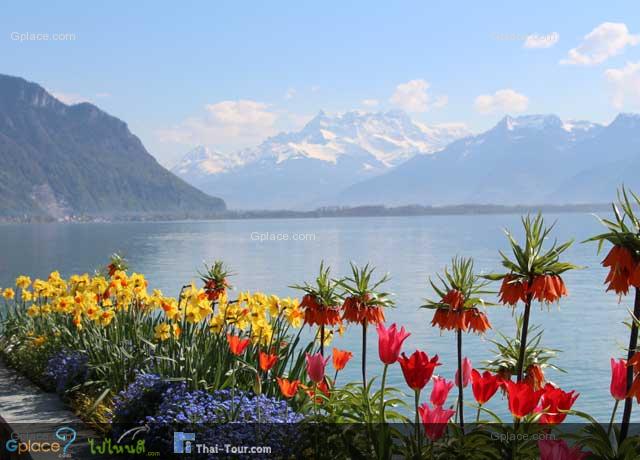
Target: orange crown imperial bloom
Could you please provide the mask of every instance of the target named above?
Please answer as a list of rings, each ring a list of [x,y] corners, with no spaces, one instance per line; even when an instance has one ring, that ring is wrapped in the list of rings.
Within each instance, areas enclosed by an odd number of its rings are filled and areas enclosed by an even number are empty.
[[[230,350],[234,355],[239,356],[243,354],[250,342],[248,338],[243,339],[239,336],[235,336],[228,334],[227,338]]]
[[[276,363],[278,359],[278,354],[270,354],[260,351],[259,356],[259,366],[264,372],[268,372]]]
[[[557,275],[539,275],[534,278],[530,291],[530,292],[535,299],[541,302],[553,303],[559,300],[562,296],[566,296],[568,294],[564,283],[561,277]]]
[[[343,320],[354,323],[362,324],[366,322],[369,324],[378,324],[384,322],[385,320],[384,312],[382,307],[377,305],[366,305],[369,300],[366,295],[364,299],[356,296],[346,297],[343,306]]]
[[[504,277],[502,283],[499,293],[501,303],[515,306],[519,300],[525,302],[526,300],[528,289],[528,282],[520,280],[515,276],[510,274]]]
[[[322,326],[322,325],[329,326],[335,325],[341,323],[340,314],[338,308],[327,306],[320,304],[314,296],[310,294],[306,294],[303,298],[299,306],[304,310],[304,320],[306,324]]]
[[[640,265],[635,262],[632,252],[624,246],[614,245],[608,254],[602,262],[602,265],[610,269],[605,281],[608,285],[606,291],[613,290],[618,294],[628,294],[631,283],[636,287],[640,287]]]
[[[340,350],[336,348],[333,348],[332,353],[332,358],[333,366],[337,372],[338,371],[343,370],[346,365],[352,357],[353,353],[349,351],[344,350]]]
[[[461,310],[454,310],[447,308],[441,308],[436,309],[431,323],[433,327],[438,327],[442,330],[456,330],[467,331],[467,321],[465,311]]]
[[[461,291],[455,289],[451,289],[442,299],[442,303],[449,305],[452,309],[456,310],[460,308],[464,305],[464,300],[465,302],[464,296]]]
[[[276,379],[282,394],[285,398],[293,398],[297,393],[300,382],[299,380],[290,380],[283,378],[278,377]]]
[[[466,325],[469,330],[477,333],[482,334],[492,327],[490,323],[486,314],[480,311],[476,308],[472,308],[465,311],[465,319]]]
[[[526,374],[524,382],[528,384],[535,390],[539,390],[545,385],[546,381],[545,377],[544,372],[540,366],[536,364],[532,364],[526,368]]]

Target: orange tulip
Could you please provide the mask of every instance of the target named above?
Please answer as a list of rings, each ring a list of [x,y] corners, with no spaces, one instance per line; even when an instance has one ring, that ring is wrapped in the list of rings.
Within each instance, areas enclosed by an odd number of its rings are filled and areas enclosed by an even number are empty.
[[[351,358],[352,358],[353,354],[352,352],[336,349],[338,348],[333,348],[332,353],[332,358],[333,366],[337,372],[343,369]]]
[[[278,359],[277,354],[270,354],[260,351],[259,356],[259,366],[264,372],[268,372],[276,363]]]
[[[249,345],[250,341],[248,338],[242,339],[241,337],[228,334],[227,339],[231,353],[237,356],[239,356],[243,354],[247,346]]]
[[[316,392],[312,386],[300,385],[303,389],[312,400],[313,398],[315,403],[319,404],[323,402],[323,398],[319,396],[316,396]],[[323,380],[316,385],[317,389],[318,390],[327,397],[330,397],[330,391],[328,386],[325,380]]]
[[[285,398],[293,398],[297,393],[300,382],[299,380],[290,380],[279,377],[276,379],[282,394]]]

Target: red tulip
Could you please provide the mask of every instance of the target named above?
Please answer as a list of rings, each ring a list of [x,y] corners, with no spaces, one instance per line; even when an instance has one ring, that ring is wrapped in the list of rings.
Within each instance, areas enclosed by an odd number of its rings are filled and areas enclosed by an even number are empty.
[[[385,328],[383,323],[379,323],[376,328],[378,333],[379,341],[379,356],[381,361],[385,364],[390,365],[396,362],[398,359],[403,342],[410,334],[406,332],[404,326],[398,331],[395,323],[391,325],[388,329]]]
[[[338,348],[333,348],[332,353],[333,365],[336,371],[339,371],[343,369],[351,358],[352,358],[353,354],[352,352],[336,349]]]
[[[442,437],[449,421],[455,413],[455,410],[444,409],[440,406],[435,406],[432,410],[427,403],[423,403],[418,409],[425,431],[427,437],[432,441],[436,441]]]
[[[472,363],[469,358],[465,357],[462,361],[462,384],[463,388],[466,388],[469,382],[471,374],[472,367]],[[460,386],[460,382],[459,375],[458,371],[456,371],[455,378],[456,386]]]
[[[435,406],[443,406],[446,402],[449,393],[451,389],[454,385],[454,383],[445,379],[441,377],[436,376],[432,378],[433,383],[433,387],[431,392],[430,399],[431,403]]]
[[[537,405],[544,390],[535,391],[528,383],[520,382],[516,383],[511,381],[507,381],[506,384],[508,396],[508,403],[510,411],[514,417],[521,418],[533,412]]]
[[[484,371],[481,375],[477,370],[473,369],[471,373],[472,391],[477,402],[482,405],[489,401],[497,391],[501,384],[502,380],[498,375],[495,375],[488,371]]]
[[[237,356],[242,355],[250,342],[249,338],[242,339],[241,337],[228,334],[227,339],[231,353]]]
[[[627,362],[624,358],[617,361],[613,358],[611,358],[611,375],[610,392],[613,398],[618,401],[625,400],[627,392],[626,386],[627,384]]]
[[[327,363],[330,358],[328,357],[325,359],[319,352],[311,356],[308,352],[306,355],[306,365],[307,373],[309,377],[313,382],[318,383],[322,382],[324,380],[325,372],[325,367]]]
[[[571,448],[567,445],[566,441],[562,440],[543,439],[538,441],[538,446],[540,454],[540,460],[581,460],[587,457],[588,453],[583,452],[580,450],[580,446],[577,445]]]
[[[409,387],[415,390],[422,390],[426,385],[430,379],[434,371],[435,367],[441,365],[438,361],[438,355],[436,355],[430,360],[427,354],[417,349],[409,358],[403,352],[398,360],[401,366],[404,377]]]
[[[276,363],[278,358],[277,354],[268,354],[260,350],[259,357],[259,365],[261,369],[265,372],[269,371]]]
[[[559,388],[547,383],[543,390],[543,394],[540,401],[540,410],[544,412],[540,419],[540,423],[555,425],[563,422],[567,415],[564,411],[570,410],[579,395],[574,391],[566,392]]]
[[[276,379],[282,394],[285,398],[291,398],[295,396],[298,390],[298,387],[300,383],[297,379],[292,381],[282,378],[278,377]]]

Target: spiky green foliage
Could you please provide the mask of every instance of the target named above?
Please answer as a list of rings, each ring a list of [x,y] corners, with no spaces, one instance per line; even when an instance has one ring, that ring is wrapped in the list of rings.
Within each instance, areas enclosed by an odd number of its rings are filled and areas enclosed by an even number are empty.
[[[509,273],[484,275],[489,280],[500,280],[509,275],[514,275],[517,279],[528,280],[539,275],[557,275],[579,267],[570,263],[560,261],[560,255],[564,252],[573,244],[573,239],[559,245],[556,239],[549,249],[544,249],[544,243],[551,233],[555,225],[546,226],[542,216],[539,212],[534,219],[529,214],[521,219],[525,234],[524,246],[520,245],[511,232],[504,230],[510,244],[514,259],[509,258],[504,252],[500,251],[503,266],[507,269]]]
[[[292,285],[291,288],[300,290],[314,297],[316,301],[321,305],[329,307],[336,307],[340,305],[341,298],[338,289],[338,282],[334,280],[330,277],[331,268],[324,265],[324,261],[321,261],[319,272],[314,284],[310,284],[305,281],[303,285]]]
[[[605,241],[607,241],[615,245],[622,246],[634,252],[636,256],[640,253],[640,220],[636,215],[634,211],[634,207],[640,207],[640,197],[630,190],[621,187],[617,193],[618,204],[612,202],[612,207],[616,221],[602,218],[596,216],[601,223],[608,229],[608,231],[585,240],[584,242],[598,242],[598,252],[600,252]]]
[[[516,320],[517,329],[515,337],[510,337],[501,332],[497,332],[499,339],[491,339],[488,341],[495,346],[495,357],[491,360],[485,362],[485,368],[495,373],[514,375],[517,371],[517,367],[523,323],[522,316],[519,316]],[[527,341],[527,347],[525,352],[524,365],[524,370],[533,365],[538,365],[541,369],[549,368],[562,372],[566,371],[549,362],[557,357],[559,350],[540,346],[543,333],[539,326],[530,326],[528,332],[531,336]]]
[[[464,298],[464,303],[463,308],[474,308],[480,306],[494,305],[483,300],[481,296],[494,293],[485,289],[490,281],[483,281],[474,271],[474,262],[472,258],[454,257],[451,263],[451,268],[447,267],[444,268],[443,275],[436,274],[441,286],[439,286],[429,277],[429,283],[440,299],[434,300],[426,299],[426,303],[420,307],[434,309],[448,306],[441,301],[444,296],[453,289],[461,292]]]
[[[364,267],[360,268],[354,263],[350,261],[351,275],[337,281],[337,284],[344,290],[343,297],[355,296],[362,300],[366,306],[372,306],[389,307],[394,305],[394,301],[390,298],[391,293],[378,290],[381,285],[387,282],[390,278],[388,274],[384,274],[378,281],[373,282],[371,278],[376,268],[367,263]]]

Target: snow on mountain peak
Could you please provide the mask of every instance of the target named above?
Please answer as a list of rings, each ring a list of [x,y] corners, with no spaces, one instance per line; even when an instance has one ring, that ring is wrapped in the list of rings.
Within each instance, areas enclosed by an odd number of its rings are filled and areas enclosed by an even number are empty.
[[[233,166],[238,163],[237,159],[211,150],[207,147],[203,146],[198,146],[188,152],[171,170],[173,172],[181,176],[198,175],[196,176],[215,174],[223,171]]]
[[[289,160],[308,158],[336,164],[340,158],[362,159],[362,169],[371,169],[376,162],[379,168],[383,169],[395,166],[418,154],[428,154],[440,150],[453,141],[471,134],[463,124],[425,125],[414,121],[404,112],[397,109],[385,112],[374,112],[352,111],[329,115],[322,110],[299,131],[281,133],[267,139],[256,147],[243,149],[231,155],[224,155],[204,147],[198,147],[187,153],[179,163],[172,170],[183,177],[209,175],[227,171],[258,162],[273,162],[279,164]]]

